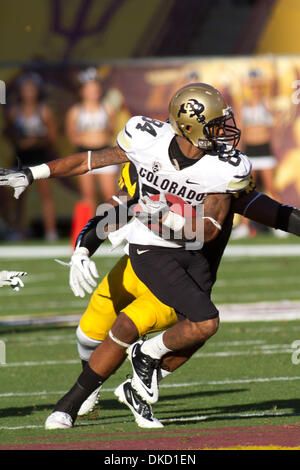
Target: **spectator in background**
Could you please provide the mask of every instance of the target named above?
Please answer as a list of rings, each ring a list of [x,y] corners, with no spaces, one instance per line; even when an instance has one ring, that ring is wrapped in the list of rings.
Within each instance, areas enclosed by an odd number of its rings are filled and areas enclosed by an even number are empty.
[[[15,149],[15,157],[14,167],[20,163],[25,167],[37,165],[52,160],[57,132],[54,117],[51,110],[44,101],[43,84],[40,76],[35,73],[26,73],[20,77],[17,83],[17,102],[8,110],[7,134]],[[50,181],[46,180],[38,180],[37,187],[41,201],[42,207],[42,213],[45,235],[45,239],[49,241],[57,240],[55,207],[51,192]],[[23,238],[24,234],[24,220],[25,212],[24,207],[25,199],[24,196],[18,201],[16,214],[17,218],[15,226],[17,231]]]
[[[252,171],[255,181],[263,186],[263,190],[271,197],[277,200],[280,199],[275,188],[274,182],[275,178],[274,171],[277,165],[277,161],[272,152],[271,137],[271,133],[274,122],[274,118],[271,106],[265,93],[266,81],[259,70],[250,70],[247,84],[250,95],[248,100],[244,102],[237,114],[238,118],[238,125],[241,130],[241,135],[240,148],[250,159],[252,163]],[[238,226],[234,228],[231,237],[233,239],[238,239],[250,236],[250,220],[243,218]],[[282,232],[278,230],[274,230],[274,235],[281,236]]]
[[[114,114],[112,109],[108,104],[102,100],[102,87],[96,69],[91,68],[79,74],[79,79],[81,83],[80,95],[81,101],[71,107],[66,116],[66,132],[70,142],[75,146],[78,152],[84,152],[88,150],[99,150],[111,145],[114,128]],[[98,170],[94,170],[85,175],[78,177],[81,194],[82,202],[86,205],[91,208],[91,215],[95,213],[97,201],[97,188],[96,183],[98,183],[103,200],[108,200],[115,194],[117,174],[119,169],[117,165],[113,165]]]

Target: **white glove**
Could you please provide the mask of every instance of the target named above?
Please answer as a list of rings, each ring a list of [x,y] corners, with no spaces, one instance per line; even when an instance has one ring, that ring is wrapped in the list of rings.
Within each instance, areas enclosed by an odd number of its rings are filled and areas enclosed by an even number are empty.
[[[96,265],[89,257],[89,252],[87,248],[83,247],[77,247],[74,252],[69,263],[64,262],[56,259],[56,261],[63,265],[70,267],[69,280],[69,284],[75,296],[78,297],[78,296],[83,298],[85,295],[85,291],[90,294],[93,290],[92,288],[97,286],[97,284],[93,277],[99,278],[99,276]]]
[[[24,284],[20,278],[21,277],[28,274],[26,272],[10,271],[6,271],[6,270],[0,272],[0,287],[7,286],[11,286],[13,290],[18,291],[20,290],[20,288],[24,287]]]
[[[140,199],[138,203],[142,209],[142,213],[144,213],[153,216],[159,215],[169,211],[169,207],[164,193],[160,193],[159,200],[155,201],[150,198],[150,197],[146,195],[141,198]]]
[[[0,169],[0,186],[8,186],[14,188],[14,196],[17,200],[19,197],[32,182],[33,181],[32,172],[28,169],[18,171],[12,170]]]

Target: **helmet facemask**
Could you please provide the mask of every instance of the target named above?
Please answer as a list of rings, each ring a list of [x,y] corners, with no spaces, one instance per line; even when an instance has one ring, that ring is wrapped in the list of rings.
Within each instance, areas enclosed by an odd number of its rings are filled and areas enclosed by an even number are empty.
[[[201,139],[198,140],[198,148],[209,149],[213,151],[221,151],[224,153],[229,153],[235,149],[239,142],[241,131],[237,128],[233,113],[230,108],[228,108],[225,115],[211,120],[206,124],[204,124],[203,133],[208,141],[212,144],[210,145]]]

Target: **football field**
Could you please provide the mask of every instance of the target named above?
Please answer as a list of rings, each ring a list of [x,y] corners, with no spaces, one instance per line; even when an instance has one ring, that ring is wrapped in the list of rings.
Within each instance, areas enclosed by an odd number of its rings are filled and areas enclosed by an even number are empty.
[[[147,450],[248,449],[300,448],[300,269],[299,242],[295,236],[281,241],[269,236],[261,236],[251,241],[230,243],[222,262],[212,296],[220,312],[221,324],[218,333],[184,366],[160,383],[160,400],[153,407],[155,415],[164,425],[164,429],[148,430],[138,428],[130,411],[114,397],[114,388],[132,372],[128,361],[110,378],[104,383],[99,404],[90,415],[78,418],[73,429],[46,431],[43,424],[57,401],[74,383],[81,369],[77,353],[75,331],[79,316],[87,306],[88,298],[80,299],[74,297],[68,285],[68,270],[52,260],[65,254],[69,246],[62,244],[56,247],[44,245],[40,256],[36,256],[37,249],[30,244],[22,249],[22,256],[16,257],[17,246],[2,245],[1,269],[28,271],[25,288],[17,294],[8,289],[1,289],[0,322],[0,335],[3,363],[0,367],[0,449],[52,449]],[[97,266],[102,276],[113,266],[119,256],[116,252],[104,257],[96,257]]]

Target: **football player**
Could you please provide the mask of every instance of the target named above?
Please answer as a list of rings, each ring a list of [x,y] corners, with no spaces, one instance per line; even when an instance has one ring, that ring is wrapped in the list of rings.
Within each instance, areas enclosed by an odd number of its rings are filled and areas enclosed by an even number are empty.
[[[107,337],[119,311],[123,311],[118,319],[119,323],[127,323],[126,328],[132,328],[132,337],[167,328],[177,321],[175,311],[158,301],[138,278],[133,271],[129,258],[125,255],[117,263],[111,271],[103,280],[95,291],[77,329],[78,352],[84,366],[88,360],[94,349]],[[245,215],[255,221],[274,228],[282,225],[282,211],[288,211],[294,214],[285,230],[291,233],[299,234],[300,220],[298,210],[284,206],[265,195],[256,191],[253,179],[249,186],[244,192],[233,195],[231,211]],[[77,258],[75,265],[79,267],[70,272],[70,285],[75,295],[84,296],[85,290],[90,293],[91,287],[86,288],[91,278],[86,277],[80,261],[80,253],[83,248],[84,263],[89,263],[89,259],[107,236],[96,232],[97,224],[102,218],[98,216],[90,221],[82,231],[77,241],[75,252],[72,258]],[[151,407],[144,402],[136,393],[132,387],[129,379],[116,389],[117,398],[131,409],[139,426],[144,427],[159,427],[159,421],[154,418]],[[121,191],[118,196],[128,194],[134,201],[138,196],[137,176],[134,166],[127,163],[123,168],[119,184]],[[210,257],[216,266],[227,241],[228,230],[226,236],[220,236],[207,252],[216,255]],[[97,401],[99,389],[96,389],[81,406],[78,415],[87,414],[93,408]],[[169,356],[169,365],[166,360],[160,370],[160,378],[164,377],[183,362],[173,357],[173,364]],[[74,424],[70,417],[58,414],[54,415],[48,421],[52,427],[61,427],[62,422]],[[120,348],[125,356],[126,343]],[[130,317],[131,323],[127,322],[126,316]],[[129,335],[125,339],[130,342]],[[187,353],[185,358],[190,357]],[[131,304],[133,297],[135,301]]]
[[[22,289],[24,286],[24,284],[21,278],[28,274],[25,272],[16,271],[12,271],[2,270],[4,271],[0,271],[0,287],[7,286],[11,286],[14,291],[19,291],[21,287]]]
[[[146,193],[170,191],[194,203],[203,203],[203,193],[213,193],[218,190],[223,195],[215,198],[215,203],[220,204],[222,216],[219,225],[225,221],[231,198],[227,193],[238,191],[248,187],[250,175],[247,158],[234,150],[238,139],[238,132],[234,123],[230,126],[227,121],[233,117],[220,94],[206,86],[198,85],[174,96],[181,99],[180,107],[173,99],[173,111],[170,107],[171,127],[164,128],[165,124],[145,118],[132,118],[118,140],[137,167],[139,175],[139,182]],[[173,334],[176,324],[165,333],[154,346],[157,355],[163,356],[168,352],[182,349],[184,343],[189,349],[198,348],[217,330],[217,312],[210,300],[210,291],[215,278],[207,268],[207,260],[204,249],[200,256],[198,251],[192,250],[187,254],[180,250],[173,250],[177,244],[169,246],[170,241],[159,242],[155,234],[150,234],[135,220],[135,230],[126,238],[131,242],[130,249],[137,249],[131,255],[142,280],[145,274],[144,263],[137,262],[138,251],[149,258],[146,254],[150,252],[158,268],[166,268],[159,261],[164,256],[167,261],[175,261],[181,269],[184,264],[190,268],[190,276],[195,282],[197,288],[183,276],[187,289],[192,294],[193,300],[182,304],[178,294],[174,296],[174,306],[185,318],[181,323],[183,336],[177,335],[177,343],[171,349],[164,343],[165,335],[169,342],[176,341]],[[63,176],[75,174],[108,163],[119,163],[128,160],[117,147],[107,152],[108,160],[100,153],[89,153],[70,157],[15,174],[3,172],[2,181],[14,187],[17,197],[33,178],[54,176]],[[104,380],[93,360],[84,369],[82,376],[62,402],[73,412],[85,394]],[[151,370],[149,382],[155,384],[148,391],[155,399],[158,364],[161,360],[142,353],[140,346],[138,351],[140,371],[135,370],[135,388],[145,385],[148,380],[147,376]],[[290,226],[298,216],[291,207],[287,212],[280,206],[281,216],[276,223],[279,229]],[[164,298],[164,292],[149,277],[146,282],[151,285],[158,298]],[[172,285],[168,284],[166,290],[168,299],[172,300]],[[138,130],[147,134],[148,139],[139,139],[136,134]],[[138,240],[143,249],[136,248],[135,233],[140,233]],[[197,317],[196,299],[197,306],[202,305],[201,318]],[[160,157],[155,161],[151,160],[152,150]],[[142,372],[146,381],[141,380],[138,372]],[[172,247],[172,253],[160,250]],[[170,278],[167,274],[162,280],[169,282]],[[199,191],[195,190],[193,185],[199,185]],[[178,271],[176,277],[171,280],[178,281]],[[151,272],[155,271],[150,262]],[[146,401],[151,401],[146,393]],[[151,141],[150,136],[158,141]],[[182,291],[188,301],[186,292]],[[148,235],[142,238],[141,233]]]
[[[87,363],[93,350],[108,337],[109,349],[107,359],[109,359],[111,371],[120,365],[126,357],[126,349],[131,342],[147,333],[163,330],[178,321],[175,311],[157,299],[136,276],[131,266],[128,256],[124,256],[104,279],[95,291],[77,329],[78,349],[83,366]],[[106,237],[105,232],[98,230],[102,217],[98,215],[89,222],[79,235],[71,262],[70,271],[70,285],[75,295],[83,296],[85,291],[91,293],[91,288],[94,283],[91,274],[95,271],[95,267],[91,268],[91,262],[89,258],[95,251]],[[128,379],[116,392],[119,399],[133,411],[137,424],[142,427],[161,427],[161,423],[154,418],[151,407],[141,400],[132,387]],[[134,166],[128,164],[123,167],[120,186],[121,190],[115,199],[119,199],[127,193],[131,198],[130,206],[138,193],[137,175]],[[71,427],[76,417],[61,410],[64,404],[60,403],[46,421],[46,428],[51,429],[63,427]],[[98,387],[81,406],[78,415],[86,414],[95,404],[100,387]],[[180,355],[171,366],[170,359],[166,361],[166,368],[161,367],[161,378],[165,377],[169,372],[182,363],[185,352]],[[124,206],[124,202],[118,207],[112,205],[118,213],[117,219],[119,223],[120,213]],[[126,332],[128,343],[122,341],[117,338]],[[222,239],[226,241],[230,232],[226,230]],[[211,237],[211,230],[206,229],[206,237]],[[106,213],[108,205],[105,203],[103,213]],[[217,253],[221,252],[220,241]],[[118,322],[113,326],[115,320],[118,315]],[[216,251],[212,247],[211,254]],[[189,350],[187,357],[192,354]],[[208,218],[208,225],[212,224]],[[127,222],[123,216],[123,221]]]

